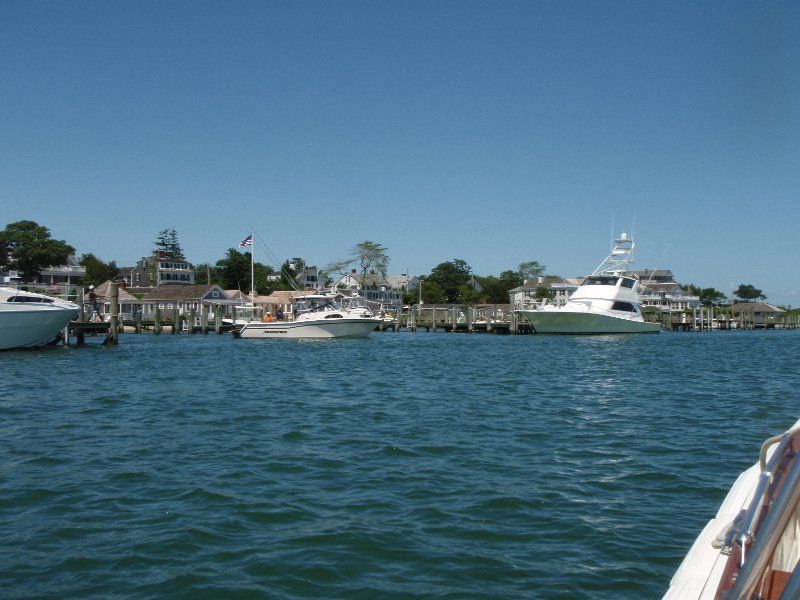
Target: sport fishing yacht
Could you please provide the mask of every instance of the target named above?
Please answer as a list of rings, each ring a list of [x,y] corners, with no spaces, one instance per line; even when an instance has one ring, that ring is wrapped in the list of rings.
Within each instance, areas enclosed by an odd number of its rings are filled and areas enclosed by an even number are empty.
[[[697,538],[672,579],[664,600],[794,600],[800,597],[800,461],[796,458],[800,445],[800,420],[789,431],[765,441],[761,449],[759,461],[739,476],[728,493],[715,517],[706,526]]]
[[[0,286],[0,350],[37,347],[46,345],[56,340],[65,326],[77,315],[80,309],[78,305],[68,301],[36,293]]]
[[[547,304],[531,309],[523,309],[516,311],[528,320],[536,333],[547,334],[605,334],[628,333],[658,333],[661,328],[659,323],[646,322],[642,316],[638,277],[627,271],[632,260],[634,241],[624,233],[615,241],[611,253],[582,283],[562,307]]]

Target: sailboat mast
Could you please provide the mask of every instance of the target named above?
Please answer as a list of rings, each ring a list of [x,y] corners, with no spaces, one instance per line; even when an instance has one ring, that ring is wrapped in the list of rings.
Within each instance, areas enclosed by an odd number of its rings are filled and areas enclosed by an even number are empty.
[[[251,303],[254,307],[255,305],[254,277],[254,253],[255,245],[254,234],[251,233],[252,238],[251,253]]]

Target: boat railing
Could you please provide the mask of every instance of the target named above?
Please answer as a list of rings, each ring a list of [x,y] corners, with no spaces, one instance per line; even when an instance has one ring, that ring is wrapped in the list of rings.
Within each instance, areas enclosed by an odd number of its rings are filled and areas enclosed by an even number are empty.
[[[772,481],[776,466],[780,461],[791,439],[788,434],[781,434],[765,441],[762,445],[760,456],[761,473],[749,507],[744,516],[737,531],[737,539],[742,549],[740,563],[740,567],[745,563],[747,550],[753,541],[754,533],[768,487]],[[767,455],[769,448],[778,443],[768,464]]]
[[[762,472],[755,492],[737,536],[737,541],[741,548],[740,571],[728,599],[749,598],[761,579],[767,566],[800,499],[800,460],[793,460],[787,472],[783,474],[776,497],[768,497],[776,474],[788,452],[794,453],[795,449],[791,446],[796,437],[800,433],[799,428],[767,440],[762,447],[761,456]],[[767,463],[766,459],[767,450],[776,443],[778,444]],[[758,523],[763,515],[763,508],[768,504],[770,508],[759,527]]]

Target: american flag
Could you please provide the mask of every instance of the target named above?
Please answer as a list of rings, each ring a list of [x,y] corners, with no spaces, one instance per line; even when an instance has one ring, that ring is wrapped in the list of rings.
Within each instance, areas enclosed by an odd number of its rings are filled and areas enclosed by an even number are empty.
[[[253,242],[252,237],[252,235],[248,235],[245,239],[240,242],[239,247],[242,248],[248,246],[252,246]]]

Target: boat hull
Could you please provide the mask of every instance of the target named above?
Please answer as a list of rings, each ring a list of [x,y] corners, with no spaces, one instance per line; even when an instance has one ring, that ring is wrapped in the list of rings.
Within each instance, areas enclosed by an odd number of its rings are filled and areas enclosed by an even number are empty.
[[[353,338],[364,338],[369,336],[380,323],[380,319],[356,318],[342,318],[340,319],[321,319],[305,321],[287,322],[250,322],[234,332],[234,336],[245,339],[264,339],[273,338],[306,339]]]
[[[32,348],[46,345],[57,339],[62,330],[79,312],[79,308],[75,305],[67,306],[55,306],[49,305],[27,306],[22,303],[18,306],[7,304],[0,313],[0,350],[5,350],[21,348]]]
[[[661,329],[661,324],[653,323],[591,312],[577,312],[565,310],[536,310],[526,311],[517,311],[528,320],[537,334],[558,334],[581,335],[635,333],[658,333]]]

